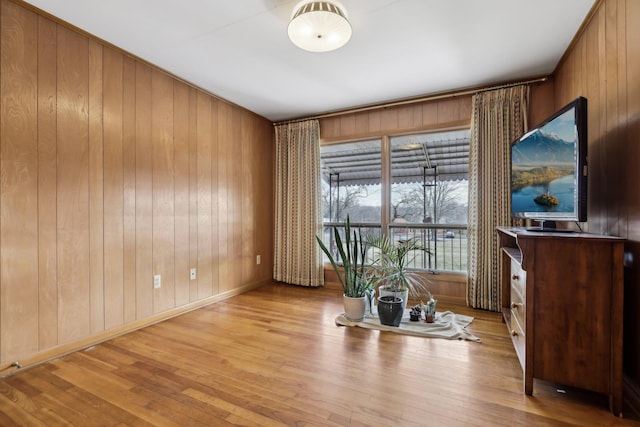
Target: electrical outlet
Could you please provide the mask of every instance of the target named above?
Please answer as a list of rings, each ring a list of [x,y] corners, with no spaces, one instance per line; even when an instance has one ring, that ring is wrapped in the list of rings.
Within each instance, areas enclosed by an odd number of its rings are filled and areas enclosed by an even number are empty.
[[[154,275],[153,278],[153,285],[154,289],[160,289],[161,287],[161,275]]]
[[[261,264],[261,257],[262,256],[258,255],[256,257],[256,264],[259,265]]]
[[[196,280],[196,268],[191,268],[190,271],[190,280]]]

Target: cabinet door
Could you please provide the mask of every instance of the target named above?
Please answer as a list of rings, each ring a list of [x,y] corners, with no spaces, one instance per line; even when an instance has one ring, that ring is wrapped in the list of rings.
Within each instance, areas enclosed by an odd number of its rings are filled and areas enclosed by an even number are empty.
[[[607,393],[610,368],[611,334],[611,313],[612,253],[610,243],[583,239],[559,239],[540,239],[535,246],[535,283],[526,285],[534,287],[534,313],[533,320],[535,356],[534,361],[534,377],[599,392]]]

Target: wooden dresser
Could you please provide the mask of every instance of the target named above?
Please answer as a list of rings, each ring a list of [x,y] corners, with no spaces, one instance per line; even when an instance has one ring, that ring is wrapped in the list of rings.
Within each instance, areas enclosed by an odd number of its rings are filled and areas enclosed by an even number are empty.
[[[621,415],[622,405],[623,270],[624,238],[583,233],[530,232],[522,228],[497,228],[502,262],[502,274],[501,278],[503,315],[524,372],[524,392],[532,396],[534,378],[540,379],[609,395],[610,410],[616,415]]]

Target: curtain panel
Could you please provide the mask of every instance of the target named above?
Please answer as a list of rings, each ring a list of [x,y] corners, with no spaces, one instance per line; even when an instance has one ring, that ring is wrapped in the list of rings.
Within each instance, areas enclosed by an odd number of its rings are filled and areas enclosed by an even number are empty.
[[[296,285],[317,287],[324,285],[324,272],[322,254],[316,240],[316,235],[320,236],[322,231],[321,177],[320,168],[320,128],[317,119],[276,126],[276,177],[274,272],[274,280]]]
[[[468,248],[468,265],[467,304],[472,307],[494,311],[501,311],[501,288],[499,282],[501,275],[501,267],[496,227],[510,225],[510,173],[511,169],[510,146],[511,142],[526,133],[529,98],[529,87],[524,85],[477,93],[473,98],[469,163]]]

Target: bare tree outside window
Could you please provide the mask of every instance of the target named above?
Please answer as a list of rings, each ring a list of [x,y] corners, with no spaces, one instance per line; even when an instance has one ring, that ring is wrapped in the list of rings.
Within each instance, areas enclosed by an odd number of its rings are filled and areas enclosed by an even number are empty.
[[[322,195],[323,201],[323,218],[332,222],[345,222],[348,215],[352,218],[358,218],[358,221],[367,221],[362,218],[372,215],[364,215],[362,211],[370,210],[371,208],[376,209],[375,207],[361,205],[361,201],[367,198],[369,194],[367,186],[352,186],[340,188],[330,188],[329,185],[323,182],[323,191]]]
[[[380,197],[382,165],[381,140],[369,140],[350,143],[336,144],[321,147],[322,177],[323,216],[327,222],[345,222],[348,215],[352,223],[370,222],[381,223]]]
[[[445,181],[429,184],[423,189],[422,183],[404,184],[396,184],[392,186],[391,218],[392,222],[397,219],[403,219],[410,223],[463,224],[467,223],[467,209],[466,190],[468,185],[466,181]]]

